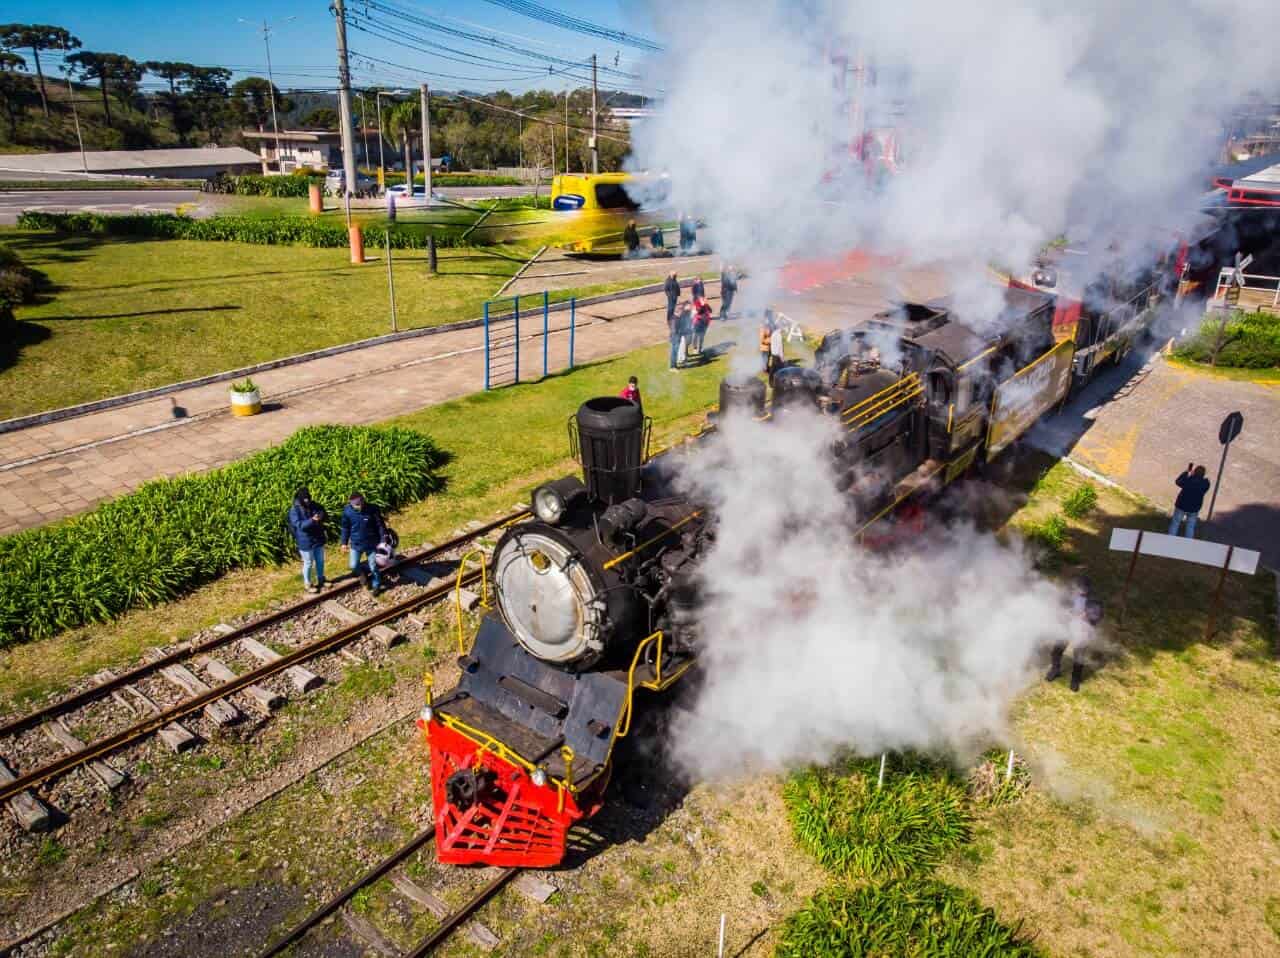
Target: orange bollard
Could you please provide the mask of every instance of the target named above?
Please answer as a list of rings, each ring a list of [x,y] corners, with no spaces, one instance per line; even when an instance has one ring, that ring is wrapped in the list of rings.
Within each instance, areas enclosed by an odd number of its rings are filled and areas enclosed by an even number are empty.
[[[349,229],[349,241],[351,256],[351,263],[356,264],[363,264],[365,261],[363,237],[360,226],[352,225]]]
[[[313,183],[309,185],[309,194],[310,212],[313,214],[321,214],[323,211],[323,197],[321,184]]]

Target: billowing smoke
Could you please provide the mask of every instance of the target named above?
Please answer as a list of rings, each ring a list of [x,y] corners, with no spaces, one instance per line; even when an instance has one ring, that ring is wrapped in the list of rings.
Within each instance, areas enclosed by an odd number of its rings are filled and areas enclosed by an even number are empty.
[[[824,760],[843,747],[871,754],[884,749],[940,749],[963,753],[1004,737],[1007,705],[1037,675],[1046,646],[1068,634],[1068,612],[1061,591],[1035,574],[1021,552],[964,527],[941,532],[921,548],[890,556],[868,552],[852,541],[858,522],[824,455],[838,435],[833,422],[814,413],[787,410],[781,422],[761,423],[742,416],[728,416],[720,431],[682,465],[679,478],[691,495],[711,505],[718,519],[717,538],[701,569],[704,687],[677,726],[676,756],[701,775],[726,774]]]
[[[669,175],[669,208],[691,210],[706,221],[716,250],[751,273],[737,303],[759,309],[775,297],[779,265],[790,259],[834,258],[857,246],[896,258],[901,269],[883,276],[885,299],[894,300],[897,280],[915,264],[946,264],[954,303],[967,323],[982,324],[1000,313],[1000,293],[987,268],[993,264],[1027,273],[1044,245],[1062,234],[1083,240],[1099,262],[1148,266],[1152,252],[1173,245],[1170,231],[1197,220],[1197,199],[1223,136],[1219,119],[1247,90],[1275,79],[1266,43],[1280,34],[1280,4],[1270,0],[1080,0],[989,0],[975,4],[920,0],[765,0],[752,4],[694,1],[653,10],[666,50],[647,65],[649,86],[663,89],[659,113],[634,128],[630,168]],[[849,541],[856,522],[828,467],[832,423],[794,416],[786,423],[729,422],[685,467],[683,482],[719,516],[719,538],[703,567],[706,683],[677,743],[700,771],[725,772],[743,765],[775,767],[828,756],[835,748],[964,747],[1002,732],[1007,706],[1035,674],[1045,645],[1069,634],[1064,599],[1019,552],[969,528],[955,528],[905,556],[876,556]],[[852,158],[851,143],[867,133],[898,146],[886,163]],[[737,339],[754,352],[752,329]]]
[[[924,0],[767,0],[755,4],[695,2],[654,7],[666,51],[648,63],[648,84],[663,91],[660,114],[635,126],[631,168],[670,173],[671,207],[693,210],[710,223],[718,251],[749,268],[756,281],[743,289],[743,305],[772,296],[772,268],[787,258],[829,254],[867,243],[916,263],[947,263],[958,302],[973,323],[995,314],[996,299],[984,267],[993,262],[1024,272],[1046,241],[1065,233],[1097,245],[1119,243],[1121,260],[1138,262],[1151,246],[1169,244],[1169,229],[1193,222],[1206,168],[1222,143],[1221,117],[1245,92],[1276,79],[1264,41],[1280,32],[1280,5],[1268,0],[1173,0],[1158,5],[1131,0],[991,0],[973,5]],[[850,141],[875,131],[900,146],[900,173],[872,175],[850,156]]]

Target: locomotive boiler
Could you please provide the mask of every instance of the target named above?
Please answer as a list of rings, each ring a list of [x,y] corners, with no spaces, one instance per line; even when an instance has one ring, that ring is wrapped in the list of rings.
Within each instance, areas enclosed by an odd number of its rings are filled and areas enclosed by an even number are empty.
[[[531,517],[508,528],[495,547],[491,568],[493,607],[485,611],[471,650],[460,657],[458,686],[425,708],[419,722],[429,741],[438,856],[442,862],[545,866],[562,860],[568,827],[597,810],[609,778],[614,743],[629,732],[636,690],[663,691],[680,679],[693,663],[697,593],[692,572],[711,531],[705,514],[684,497],[675,495],[661,457],[647,458],[650,425],[637,405],[621,398],[603,397],[586,401],[570,421],[570,444],[582,466],[582,476],[566,476],[535,489]]]

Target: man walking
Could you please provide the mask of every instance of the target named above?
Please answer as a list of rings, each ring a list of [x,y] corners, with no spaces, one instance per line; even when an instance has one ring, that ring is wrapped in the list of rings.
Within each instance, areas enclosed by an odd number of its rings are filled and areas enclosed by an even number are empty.
[[[324,526],[326,515],[325,510],[313,501],[307,488],[299,487],[287,515],[287,522],[293,534],[301,556],[304,587],[308,592],[318,592],[325,586],[324,569],[324,557],[326,536]],[[311,582],[310,571],[315,568],[315,584]]]
[[[665,281],[664,288],[667,301],[667,322],[669,329],[673,328],[676,304],[680,296],[681,289],[676,271],[671,271]]]
[[[1096,643],[1096,629],[1103,616],[1103,605],[1092,597],[1092,584],[1087,576],[1080,576],[1075,580],[1071,614],[1071,633],[1068,641],[1055,644],[1051,650],[1051,666],[1045,677],[1046,681],[1053,681],[1061,675],[1063,655],[1070,645],[1073,659],[1070,687],[1073,692],[1078,692],[1084,673],[1086,663],[1094,665],[1094,647]]]
[[[636,223],[634,219],[628,221],[623,233],[624,243],[627,251],[626,256],[633,257],[637,255],[640,247],[640,238]]]
[[[366,501],[362,494],[357,492],[352,495],[343,510],[340,526],[341,537],[340,542],[343,551],[349,551],[350,570],[354,575],[364,561],[370,577],[361,569],[359,573],[374,594],[381,592],[381,580],[380,571],[375,560],[375,550],[385,537],[386,527],[378,506]]]
[[[1189,463],[1186,471],[1177,477],[1175,481],[1180,490],[1175,503],[1173,514],[1168,530],[1168,535],[1175,536],[1180,534],[1180,526],[1186,521],[1186,538],[1194,538],[1198,514],[1203,505],[1204,498],[1211,486],[1211,481],[1205,477],[1206,470],[1203,465],[1193,467],[1193,463]]]
[[[720,319],[723,321],[727,319],[738,287],[738,275],[736,269],[731,265],[726,265],[721,271],[721,298]]]

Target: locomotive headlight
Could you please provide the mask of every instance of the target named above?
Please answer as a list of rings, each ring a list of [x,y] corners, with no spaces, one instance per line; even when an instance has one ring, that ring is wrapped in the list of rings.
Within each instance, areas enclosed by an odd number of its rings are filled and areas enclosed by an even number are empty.
[[[532,773],[531,778],[534,785],[538,787],[545,787],[547,783],[547,773],[542,767],[538,767]]]
[[[542,485],[536,489],[532,498],[532,509],[538,519],[552,525],[558,525],[572,506],[579,496],[585,495],[585,487],[580,479],[570,476]]]
[[[429,723],[433,719],[434,713],[432,706],[428,705],[422,708],[419,714],[420,720],[425,723]]]

